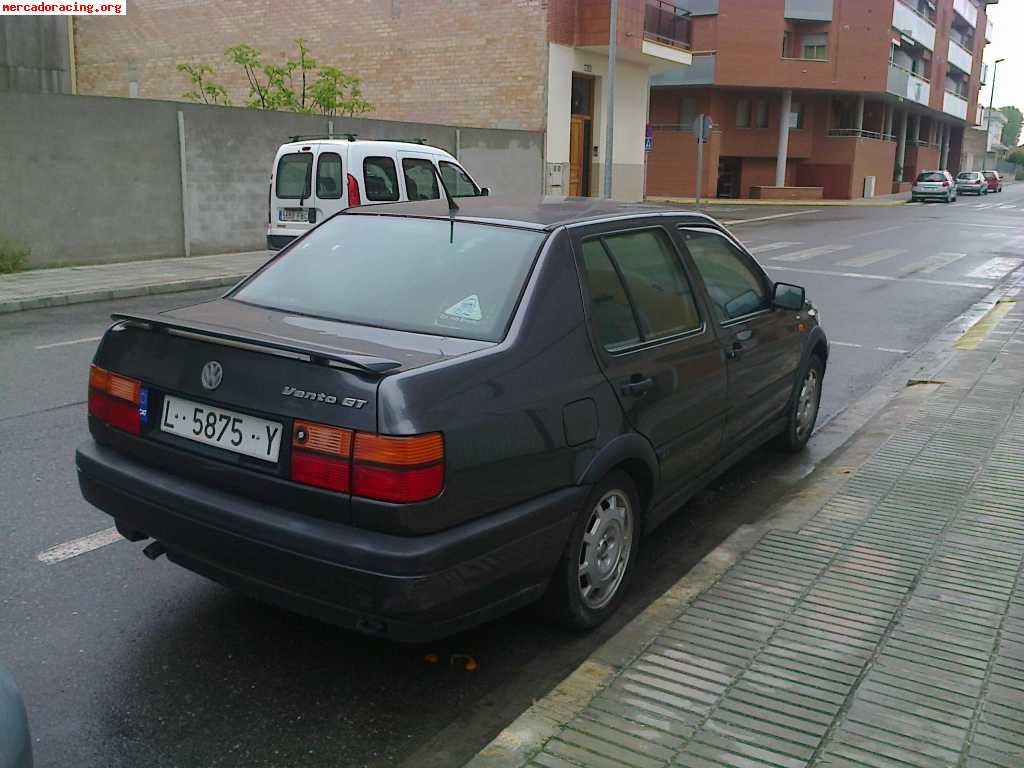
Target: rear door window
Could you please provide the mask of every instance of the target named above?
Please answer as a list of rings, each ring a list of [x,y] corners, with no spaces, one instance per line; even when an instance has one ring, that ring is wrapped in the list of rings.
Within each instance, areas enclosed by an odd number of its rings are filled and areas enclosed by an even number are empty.
[[[275,259],[230,295],[233,299],[301,315],[390,329],[492,342],[502,339],[546,233],[459,221],[452,228],[449,222],[422,218],[348,214],[333,217],[314,229],[295,246]]]
[[[281,199],[303,199],[311,196],[311,177],[313,161],[313,154],[306,152],[284,154],[278,162],[276,185],[276,196]]]
[[[317,179],[316,186],[318,199],[340,199],[342,192],[342,162],[340,156],[333,152],[322,152],[317,158]]]
[[[399,190],[397,174],[394,161],[391,157],[376,156],[364,158],[363,170],[365,193],[368,200],[378,202],[391,202],[399,200]]]
[[[593,317],[597,332],[605,349],[614,352],[642,341],[653,341],[697,330],[701,327],[701,321],[690,285],[677,254],[666,233],[658,228],[604,236],[586,241],[582,248]]]
[[[440,195],[434,165],[429,159],[407,157],[402,160],[402,164],[409,201],[432,199],[439,199]]]
[[[444,161],[439,162],[440,172],[447,188],[454,197],[462,197],[475,196],[479,194],[479,190],[476,185],[464,170],[455,163]]]
[[[769,308],[770,304],[766,282],[763,273],[751,260],[725,237],[710,231],[683,229],[681,234],[701,276],[711,300],[714,313],[721,324]]]

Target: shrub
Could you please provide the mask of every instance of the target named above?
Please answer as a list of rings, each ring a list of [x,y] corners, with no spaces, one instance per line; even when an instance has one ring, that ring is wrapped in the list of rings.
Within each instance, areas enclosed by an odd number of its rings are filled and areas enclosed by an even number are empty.
[[[18,272],[26,267],[31,250],[27,247],[6,237],[0,236],[0,274]]]

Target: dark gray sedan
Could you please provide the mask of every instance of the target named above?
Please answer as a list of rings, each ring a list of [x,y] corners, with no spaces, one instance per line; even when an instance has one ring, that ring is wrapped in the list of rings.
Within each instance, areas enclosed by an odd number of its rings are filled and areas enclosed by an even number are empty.
[[[603,621],[620,603],[640,553],[642,538],[716,475],[770,439],[784,450],[801,450],[815,425],[829,345],[802,287],[773,282],[739,242],[713,219],[692,211],[584,200],[511,203],[491,198],[468,198],[449,208],[441,200],[349,210],[317,226],[220,299],[155,315],[119,315],[99,345],[89,377],[89,439],[76,453],[83,496],[113,517],[121,534],[134,541],[152,538],[145,551],[246,592],[369,634],[411,641],[449,634],[536,601],[567,626],[586,629]]]

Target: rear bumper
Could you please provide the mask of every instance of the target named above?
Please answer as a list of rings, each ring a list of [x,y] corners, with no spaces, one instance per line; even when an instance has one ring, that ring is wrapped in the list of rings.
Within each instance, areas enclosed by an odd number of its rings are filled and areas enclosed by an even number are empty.
[[[588,489],[581,487],[566,488],[442,532],[418,537],[403,537],[361,529],[276,508],[202,485],[138,462],[90,440],[78,449],[76,459],[80,487],[86,500],[114,517],[121,532],[142,534],[163,542],[170,560],[197,573],[264,600],[362,632],[410,642],[425,641],[465,629],[533,601],[542,594],[567,540],[575,514]]]
[[[913,190],[911,194],[913,198],[922,199],[944,199],[948,198],[950,194],[950,190],[935,191],[931,190],[927,191],[919,191]],[[956,190],[953,190],[953,194],[956,194]]]

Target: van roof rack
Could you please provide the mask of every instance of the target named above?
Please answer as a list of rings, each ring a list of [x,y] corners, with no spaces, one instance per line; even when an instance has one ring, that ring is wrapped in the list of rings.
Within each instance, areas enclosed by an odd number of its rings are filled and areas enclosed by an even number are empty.
[[[289,135],[289,142],[295,142],[326,139],[332,140],[337,139],[346,139],[351,142],[357,140],[359,134],[351,133],[340,133],[336,134]],[[411,143],[421,145],[427,145],[427,139],[422,137],[416,138],[394,138],[372,139],[377,141],[396,142]]]

